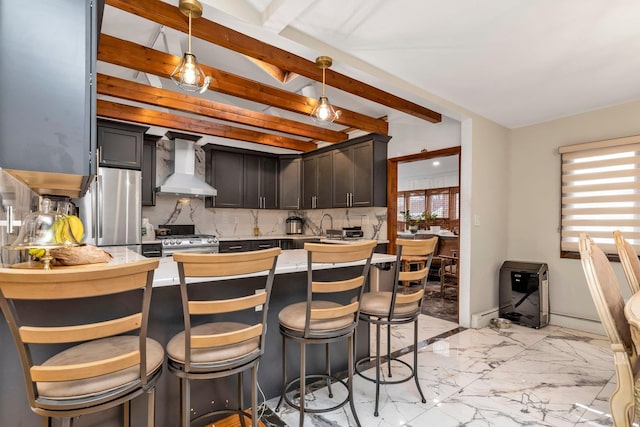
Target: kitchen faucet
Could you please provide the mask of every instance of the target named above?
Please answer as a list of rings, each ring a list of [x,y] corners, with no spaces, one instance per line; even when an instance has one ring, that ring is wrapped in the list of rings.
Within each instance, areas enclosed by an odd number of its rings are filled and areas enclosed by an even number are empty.
[[[325,217],[329,217],[330,221],[330,229],[333,229],[333,220],[331,215],[327,213],[326,213],[322,215],[320,223],[320,234],[321,236],[324,235],[323,226],[323,221]]]

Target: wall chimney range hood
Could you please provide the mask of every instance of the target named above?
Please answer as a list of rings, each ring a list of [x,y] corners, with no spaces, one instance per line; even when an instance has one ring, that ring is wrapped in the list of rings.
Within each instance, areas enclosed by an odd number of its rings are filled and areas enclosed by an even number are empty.
[[[202,137],[192,135],[170,132],[165,133],[167,137],[174,142],[174,150],[171,157],[174,161],[174,173],[168,176],[164,183],[157,187],[158,193],[169,193],[184,196],[198,197],[205,196],[213,196],[217,195],[217,190],[199,178],[195,176],[195,142]]]

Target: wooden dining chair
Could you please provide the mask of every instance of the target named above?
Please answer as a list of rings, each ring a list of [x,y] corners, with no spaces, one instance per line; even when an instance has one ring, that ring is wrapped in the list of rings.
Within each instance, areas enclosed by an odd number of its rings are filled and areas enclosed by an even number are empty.
[[[599,317],[611,344],[611,348],[613,352],[616,375],[616,388],[609,399],[610,410],[615,427],[631,427],[635,418],[635,404],[634,395],[640,375],[640,369],[636,348],[633,342],[629,324],[624,314],[625,303],[621,293],[615,273],[606,255],[586,234],[581,233],[579,243],[579,249],[583,268],[589,289]]]
[[[154,427],[154,395],[156,381],[161,374],[164,355],[163,347],[156,341],[147,337],[147,329],[154,269],[158,266],[157,258],[119,265],[47,270],[0,269],[0,305],[14,339],[21,361],[29,403],[33,411],[43,417],[44,426],[51,426],[51,418],[62,419],[62,426],[71,426],[77,417],[124,405],[124,427],[129,426],[130,401],[139,396],[147,394],[147,426]],[[93,313],[81,308],[83,304],[106,307],[104,311]],[[75,304],[76,310],[65,310],[63,314],[58,306],[65,300],[70,304]],[[121,304],[114,304],[113,299],[114,295]]]
[[[616,230],[613,233],[621,264],[626,277],[627,281],[632,293],[637,293],[640,289],[640,260],[636,252],[631,244],[625,240],[620,231]]]
[[[450,256],[446,255],[439,255],[440,263],[441,297],[445,298],[445,292],[447,287],[453,288],[457,290],[459,286],[459,265],[458,250],[452,250]]]

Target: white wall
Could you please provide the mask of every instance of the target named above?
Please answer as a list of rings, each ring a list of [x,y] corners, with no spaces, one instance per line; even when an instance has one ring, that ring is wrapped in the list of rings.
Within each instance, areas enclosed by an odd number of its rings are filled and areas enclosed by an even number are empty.
[[[640,102],[634,102],[544,123],[512,130],[509,159],[509,197],[508,258],[545,262],[549,263],[551,323],[587,330],[601,330],[600,326],[580,319],[598,319],[579,260],[559,258],[560,244],[559,236],[560,214],[560,158],[557,147],[572,144],[640,134]],[[618,262],[613,264],[625,297],[630,294]]]

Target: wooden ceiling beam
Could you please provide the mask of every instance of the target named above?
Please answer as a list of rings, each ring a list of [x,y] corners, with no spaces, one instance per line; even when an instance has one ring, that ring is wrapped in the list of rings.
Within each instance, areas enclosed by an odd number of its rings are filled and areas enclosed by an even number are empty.
[[[314,62],[271,45],[201,17],[192,21],[192,35],[198,38],[274,65],[281,68],[320,82],[322,81],[322,72]],[[326,72],[326,83],[330,86],[431,122],[438,124],[441,120],[441,114],[432,110],[336,72],[329,69]],[[109,5],[158,23],[186,33],[188,32],[188,21],[177,7],[159,0],[138,0],[134,2],[127,0],[106,0]]]
[[[326,142],[340,142],[348,139],[349,135],[344,132],[340,132],[266,114],[208,100],[207,99],[169,90],[156,88],[146,85],[98,73],[97,82],[97,93],[103,95],[134,101],[184,112],[197,114],[220,120],[303,137]]]
[[[305,152],[311,151],[317,148],[316,144],[309,142],[281,136],[263,133],[248,129],[235,127],[206,120],[192,118],[118,103],[99,99],[97,103],[97,116],[148,125],[152,125],[181,131],[214,136],[255,143]]]
[[[208,89],[301,114],[310,114],[317,103],[316,99],[309,98],[248,79],[202,64],[205,74],[214,77]],[[98,49],[98,60],[117,65],[127,68],[168,78],[181,58],[105,34],[101,34]],[[369,132],[388,134],[388,123],[381,120],[335,106],[343,112],[335,123]]]

